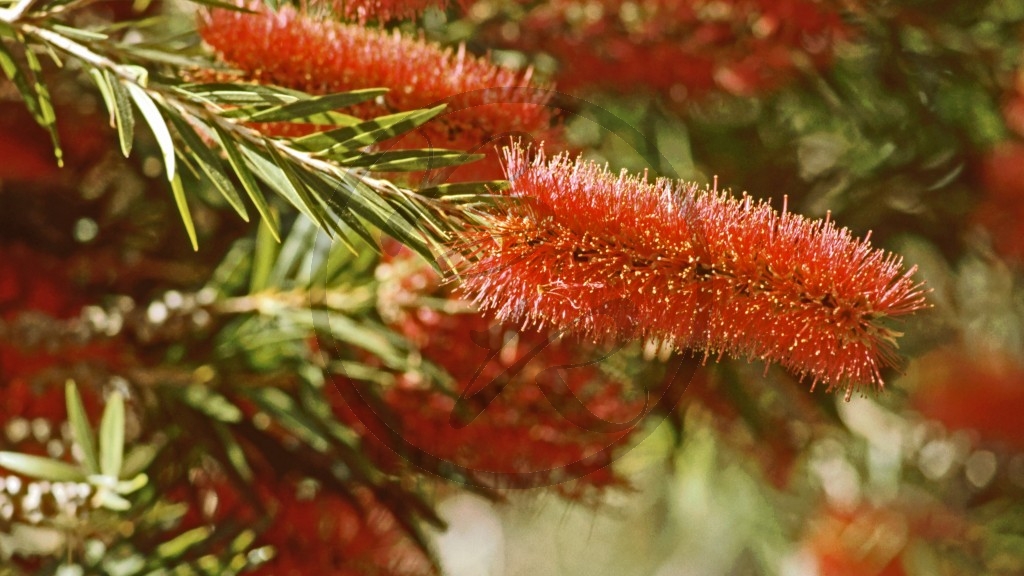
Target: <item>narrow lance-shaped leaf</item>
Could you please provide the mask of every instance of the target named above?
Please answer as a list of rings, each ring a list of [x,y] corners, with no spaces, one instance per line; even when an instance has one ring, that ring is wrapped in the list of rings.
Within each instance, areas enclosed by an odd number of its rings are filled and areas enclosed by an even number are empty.
[[[125,414],[123,396],[118,392],[113,392],[109,398],[101,420],[99,443],[100,471],[104,476],[115,478],[119,476],[122,465],[124,450]]]
[[[158,108],[145,90],[133,83],[128,82],[124,83],[139,110],[151,128],[162,154],[168,181],[173,182],[176,173],[174,144],[168,128]]]
[[[299,121],[310,124],[349,125],[360,123],[360,119],[352,116],[335,112],[335,110],[365,101],[387,92],[387,89],[368,89],[356,91],[332,94],[295,102],[258,111],[241,117],[251,122]]]
[[[328,155],[333,160],[344,167],[364,167],[372,171],[415,171],[432,170],[444,167],[457,166],[482,159],[486,156],[482,154],[472,154],[459,151],[439,149],[410,149],[372,153],[351,153],[343,155]]]
[[[339,188],[333,185],[331,181],[326,180],[324,174],[312,174],[305,172],[299,172],[298,176],[309,186],[310,190],[315,192],[317,200],[329,208],[331,215],[331,228],[335,230],[338,239],[342,241],[352,254],[359,254],[357,249],[350,240],[351,235],[346,233],[346,229],[363,239],[371,246],[375,245],[375,240],[365,226],[347,205],[334,201],[339,194]]]
[[[268,145],[266,149],[268,154],[290,183],[300,200],[319,227],[328,232],[340,233],[333,226],[333,220],[319,200],[311,196],[306,184],[293,165],[277,151],[274,145]]]
[[[249,292],[253,294],[258,293],[267,288],[271,272],[278,254],[280,240],[273,236],[269,228],[265,227],[260,227],[257,232],[255,250],[253,256],[253,265]]]
[[[63,167],[63,151],[60,144],[59,136],[56,129],[56,116],[49,91],[42,79],[42,66],[35,53],[30,49],[25,51],[26,61],[33,77],[33,85],[38,98],[39,110],[42,120],[42,124],[47,130],[51,139],[58,165]]]
[[[324,153],[352,150],[377,143],[409,131],[423,124],[444,110],[445,104],[429,109],[404,112],[379,117],[351,126],[305,136],[294,140],[294,145],[298,148],[309,151]]]
[[[198,251],[198,241],[195,227],[190,212],[185,194],[179,174],[175,174],[171,181],[171,186],[176,205],[178,209],[190,240],[194,251]]]
[[[275,239],[280,241],[277,223],[270,212],[268,204],[253,175],[232,138],[223,128],[215,124],[214,128],[231,165],[247,193],[252,201]]]
[[[215,156],[191,126],[184,120],[173,114],[169,114],[168,117],[174,125],[177,132],[188,148],[193,151],[195,160],[214,186],[244,221],[249,222],[248,213],[243,201],[236,190],[234,185],[224,172],[221,160]]]
[[[467,182],[445,184],[424,188],[417,189],[417,193],[423,196],[434,198],[457,196],[484,196],[491,195],[508,190],[510,185],[508,181],[502,180],[493,180],[491,181]]]
[[[301,261],[302,257],[311,251],[318,232],[314,222],[306,218],[299,217],[295,221],[289,234],[281,245],[281,249],[275,261],[269,279],[270,284],[274,286],[280,286],[284,284]]]
[[[115,126],[118,132],[121,149],[124,156],[129,157],[134,137],[134,115],[131,105],[130,95],[118,79],[109,71],[105,71],[104,76],[113,100],[113,109],[115,121]]]
[[[206,6],[245,13],[255,13],[254,11],[246,7],[231,2],[220,0],[189,0],[189,1]]]
[[[240,85],[225,83],[210,83],[206,84],[187,84],[178,86],[173,89],[187,97],[217,104],[233,106],[258,105],[274,106],[308,99],[309,95],[301,92],[278,87],[257,85]]]
[[[0,66],[8,78],[15,86],[36,122],[43,126],[45,121],[41,112],[38,100],[35,92],[31,87],[25,74],[18,66],[13,56],[8,50],[4,43],[0,41]]]
[[[0,451],[0,468],[31,477],[54,481],[80,482],[85,480],[86,476],[79,468],[68,463],[48,458],[14,452]]]
[[[172,539],[157,546],[155,550],[157,556],[161,558],[177,558],[193,547],[205,541],[209,538],[212,529],[204,526],[187,531]]]
[[[110,126],[116,129],[115,109],[113,96],[111,87],[103,71],[96,68],[89,69],[89,74],[100,91],[101,95],[106,107],[107,113],[110,119]]]
[[[242,145],[239,150],[247,165],[259,179],[263,181],[282,197],[304,214],[311,219],[315,218],[309,207],[303,202],[299,193],[293,186],[289,179],[275,163],[268,159],[265,155],[275,144],[267,139],[264,149]]]
[[[74,382],[70,380],[66,383],[66,403],[68,419],[74,439],[81,449],[83,454],[86,470],[91,474],[96,474],[100,472],[99,462],[93,437],[93,432],[89,424],[80,394]]]

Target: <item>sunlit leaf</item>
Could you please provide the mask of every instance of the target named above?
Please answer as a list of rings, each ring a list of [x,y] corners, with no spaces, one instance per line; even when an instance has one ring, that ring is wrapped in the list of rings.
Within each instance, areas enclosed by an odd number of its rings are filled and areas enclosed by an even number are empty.
[[[222,161],[216,156],[212,152],[195,131],[186,121],[174,115],[170,115],[169,117],[177,132],[187,146],[194,154],[194,159],[219,192],[245,222],[249,222],[249,217],[245,205],[235,188],[235,186],[223,171]]]
[[[245,160],[231,136],[223,129],[218,126],[213,125],[218,137],[232,167],[250,198],[256,207],[262,218],[275,240],[280,241],[279,228],[278,223],[271,213],[269,206],[258,183],[247,165]]]
[[[175,151],[173,141],[164,118],[151,98],[144,89],[133,83],[125,82],[124,84],[139,110],[151,128],[162,154],[166,173],[167,180],[173,183],[176,174],[175,165]]]
[[[445,104],[429,109],[408,111],[379,117],[347,127],[309,135],[294,140],[294,145],[298,148],[309,151],[324,153],[355,149],[370,145],[407,132],[421,125],[442,112],[445,108]]]
[[[74,440],[82,450],[84,460],[84,464],[88,473],[93,474],[99,473],[100,469],[98,456],[93,438],[94,434],[88,421],[85,409],[79,392],[74,382],[70,380],[66,383],[65,391],[68,420]]]
[[[123,460],[124,448],[125,419],[124,402],[122,395],[115,391],[110,396],[101,419],[99,439],[99,449],[100,471],[104,476],[115,478],[119,476]]]
[[[171,186],[176,205],[178,209],[194,250],[198,251],[198,239],[185,194],[179,174],[175,174],[171,182]]]
[[[38,456],[14,452],[0,451],[0,467],[16,473],[35,478],[54,481],[83,482],[86,478],[86,474],[79,468],[68,463]]]

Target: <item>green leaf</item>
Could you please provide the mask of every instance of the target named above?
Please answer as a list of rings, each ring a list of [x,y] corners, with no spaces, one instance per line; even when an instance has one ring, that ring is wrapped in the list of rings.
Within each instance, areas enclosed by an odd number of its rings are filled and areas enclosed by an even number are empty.
[[[18,67],[16,62],[4,43],[0,41],[0,66],[10,81],[14,84],[34,119],[41,125],[45,125],[45,121],[40,109],[40,105],[35,92],[32,88],[24,72]]]
[[[149,481],[148,475],[144,473],[137,474],[129,480],[120,481],[116,484],[115,489],[118,494],[130,494],[139,490],[147,485]]]
[[[337,238],[342,241],[353,254],[359,253],[349,241],[341,226],[343,225],[367,242],[369,246],[374,246],[376,241],[360,220],[352,212],[348,204],[335,202],[343,186],[334,185],[335,180],[327,181],[324,174],[299,174],[315,193],[316,197],[328,207],[334,216],[330,221],[337,234]],[[350,200],[358,204],[362,202],[359,197],[349,196]]]
[[[213,289],[220,295],[229,295],[241,291],[252,267],[252,257],[253,241],[247,238],[243,238],[233,244],[214,271],[204,289]]]
[[[104,71],[104,77],[113,98],[113,108],[116,128],[118,132],[121,151],[126,158],[130,155],[134,136],[134,115],[131,105],[131,97],[119,80],[110,71]]]
[[[238,478],[247,482],[251,482],[254,474],[247,461],[245,451],[237,441],[232,433],[222,424],[218,422],[210,422],[212,429],[220,440],[219,444],[223,450],[224,455],[230,464],[228,473],[234,475]]]
[[[13,452],[0,451],[0,467],[16,473],[35,478],[54,481],[81,482],[85,480],[86,476],[81,469],[68,463],[43,457]]]
[[[419,171],[459,165],[483,159],[486,155],[478,154],[470,154],[465,152],[439,149],[410,149],[371,153],[348,154],[343,156],[329,156],[344,167],[364,167],[372,171]]]
[[[278,253],[280,240],[275,240],[268,227],[260,227],[257,232],[255,251],[253,257],[253,267],[250,279],[250,294],[255,294],[267,289],[271,272]]]
[[[113,478],[118,478],[123,463],[125,423],[124,401],[121,394],[115,391],[109,398],[101,420],[99,444],[100,471],[102,475]]]
[[[409,356],[407,347],[401,345],[401,338],[384,327],[368,322],[358,322],[344,314],[323,310],[304,310],[301,316],[293,318],[297,323],[309,325],[321,334],[327,334],[339,341],[343,341],[368,351],[382,360],[389,366],[396,368],[408,368]]]
[[[229,10],[252,14],[257,13],[252,10],[234,3],[220,0],[188,0],[194,3],[221,9]]]
[[[266,109],[243,116],[245,120],[252,122],[270,122],[289,121],[313,124],[329,124],[345,126],[360,123],[360,119],[353,116],[334,112],[335,110],[369,100],[387,92],[387,89],[375,88],[326,95]]]
[[[194,159],[205,174],[228,203],[244,221],[249,222],[249,216],[243,201],[235,189],[235,186],[224,172],[222,161],[214,154],[190,125],[183,119],[171,113],[169,117],[177,132],[186,145],[194,154]]]
[[[99,473],[99,462],[93,437],[93,432],[89,424],[83,403],[79,392],[73,380],[68,380],[66,384],[66,405],[69,425],[70,425],[74,441],[81,447],[84,458],[84,464],[88,473],[93,474]]]
[[[231,106],[260,105],[274,106],[309,99],[310,95],[297,91],[278,87],[261,85],[219,83],[210,83],[206,84],[184,84],[173,88],[186,96],[212,103]]]
[[[188,531],[172,539],[157,546],[155,550],[157,556],[167,559],[179,557],[191,548],[207,540],[213,530],[208,527],[200,527]]]
[[[174,198],[194,251],[198,251],[198,243],[196,231],[190,212],[185,194],[179,174],[175,174],[171,182],[172,191]]]
[[[173,141],[166,123],[156,105],[144,89],[133,83],[128,82],[124,83],[139,110],[149,125],[156,139],[163,156],[167,179],[173,183],[176,174],[175,165],[175,153]]]
[[[266,149],[271,158],[287,179],[298,196],[301,204],[305,206],[309,214],[320,227],[329,233],[335,229],[332,227],[333,221],[319,200],[311,196],[306,184],[300,174],[290,162],[281,155],[273,145],[268,145]]]
[[[108,489],[102,489],[96,493],[95,497],[99,507],[115,511],[124,511],[130,509],[131,505],[129,501]]]
[[[510,188],[510,183],[505,180],[493,180],[491,181],[467,182],[446,184],[425,188],[418,189],[417,193],[423,196],[434,198],[444,197],[456,195],[480,195],[497,194]]]
[[[290,180],[276,164],[263,155],[273,148],[274,144],[268,140],[265,149],[259,150],[243,145],[240,150],[248,165],[260,179],[304,214],[311,219],[315,217],[308,207],[304,204],[299,193],[293,186]]]
[[[183,395],[183,400],[197,410],[221,422],[234,423],[240,422],[243,417],[241,410],[222,395],[210,390],[208,386],[193,384],[186,388]]]
[[[52,30],[64,36],[69,37],[88,42],[99,41],[103,41],[109,38],[106,34],[79,28],[71,27],[55,23],[52,26]]]
[[[39,110],[42,121],[42,125],[46,128],[50,135],[58,165],[63,167],[63,153],[56,128],[56,115],[52,105],[52,100],[48,89],[42,79],[42,66],[33,50],[29,49],[25,51],[25,56],[29,69],[33,72],[34,88],[38,98]]]
[[[298,148],[312,152],[329,153],[346,150],[352,150],[377,143],[414,129],[436,116],[445,109],[445,104],[429,109],[404,112],[379,117],[351,126],[305,136],[294,140],[294,145]]]
[[[121,474],[127,476],[138,475],[150,465],[157,455],[159,451],[159,446],[152,444],[136,444],[125,454]]]
[[[250,397],[260,408],[274,416],[276,421],[294,434],[305,443],[318,452],[325,453],[329,450],[331,445],[328,436],[316,420],[304,412],[291,396],[278,388],[260,388],[252,391]]]
[[[288,236],[282,244],[269,277],[269,283],[273,286],[283,286],[300,262],[303,256],[311,251],[317,235],[318,229],[312,221],[306,218],[298,217],[295,222]]]
[[[100,91],[107,110],[108,115],[110,118],[110,123],[111,127],[116,127],[114,103],[112,90],[103,71],[96,68],[91,68],[88,73]]]
[[[272,216],[265,198],[259,186],[236,145],[229,134],[219,126],[213,125],[215,130],[231,165],[247,193],[259,212],[264,222],[276,240],[280,241],[277,221]]]

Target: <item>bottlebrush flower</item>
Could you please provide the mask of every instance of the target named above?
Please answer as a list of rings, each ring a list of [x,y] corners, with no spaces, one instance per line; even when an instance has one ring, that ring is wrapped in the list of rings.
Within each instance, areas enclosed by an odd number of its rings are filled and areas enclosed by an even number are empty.
[[[514,201],[496,215],[492,224],[469,232],[459,246],[470,258],[457,268],[463,291],[498,318],[531,327],[574,331],[598,339],[651,338],[710,355],[729,355],[778,363],[800,375],[851,392],[864,383],[882,384],[880,365],[894,364],[897,335],[882,322],[925,307],[924,291],[911,278],[915,268],[903,273],[899,257],[871,247],[867,239],[857,240],[828,220],[812,221],[747,197],[735,199],[716,191],[698,190],[697,185],[610,174],[594,164],[558,156],[549,161],[539,152],[531,162],[520,147],[506,151],[506,168]]]
[[[584,3],[574,0],[556,0],[541,4],[528,14],[510,43],[525,50],[546,50],[562,63],[557,75],[558,87],[572,91],[593,88],[618,92],[635,90],[642,85],[678,100],[718,90],[741,95],[750,95],[776,88],[795,76],[802,66],[825,67],[831,60],[834,40],[847,34],[837,11],[827,2],[808,0],[729,0],[712,2],[696,0],[656,0],[638,3],[621,0],[600,0]]]
[[[252,6],[256,15],[226,10],[210,10],[202,19],[199,29],[202,38],[216,50],[222,60],[244,71],[246,79],[321,94],[376,87],[391,89],[381,99],[352,107],[346,112],[364,118],[447,103],[444,113],[396,142],[379,143],[381,149],[436,147],[490,153],[496,142],[510,134],[528,134],[540,140],[552,135],[552,109],[546,105],[551,92],[531,82],[531,72],[518,73],[467,54],[463,46],[452,52],[425,41],[407,38],[401,34],[320,19],[285,5],[276,13],[258,3]],[[486,160],[456,169],[456,179],[500,178],[500,168],[496,151]],[[287,126],[281,134],[294,134],[295,126]]]
[[[596,358],[587,354],[591,347],[568,338],[549,342],[548,335],[534,330],[520,331],[476,313],[444,314],[435,309],[414,305],[388,309],[392,327],[418,346],[423,358],[445,369],[454,381],[451,389],[423,381],[417,374],[403,374],[380,394],[393,419],[393,430],[383,429],[357,396],[373,393],[342,377],[336,377],[329,398],[339,417],[361,432],[370,451],[385,469],[400,464],[399,456],[424,466],[423,457],[459,467],[471,483],[498,488],[531,488],[559,484],[557,490],[567,497],[582,498],[600,488],[622,483],[609,467],[615,448],[627,441],[655,400],[649,400],[639,390],[604,373],[598,364],[576,365]],[[440,295],[438,275],[421,263],[409,274],[410,257],[383,266],[378,276],[392,277],[396,285],[387,291],[391,300],[409,305],[419,297]],[[557,378],[550,368],[564,367]],[[408,445],[394,441],[393,433]]]

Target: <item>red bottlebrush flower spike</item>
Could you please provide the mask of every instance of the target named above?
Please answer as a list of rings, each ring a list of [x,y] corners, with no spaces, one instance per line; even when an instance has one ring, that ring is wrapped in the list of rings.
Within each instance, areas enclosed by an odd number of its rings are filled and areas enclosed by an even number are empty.
[[[453,53],[423,40],[415,40],[390,32],[321,19],[284,5],[278,13],[260,5],[254,5],[257,15],[227,10],[210,10],[203,19],[199,28],[202,38],[213,47],[224,61],[244,71],[248,79],[318,94],[379,87],[391,89],[380,100],[352,107],[348,112],[362,118],[447,104],[444,113],[395,143],[380,143],[381,150],[432,147],[489,152],[498,139],[514,134],[529,134],[540,140],[551,136],[552,110],[547,104],[551,92],[532,83],[530,71],[520,74],[467,54],[463,47]],[[496,150],[489,159],[456,169],[456,180],[501,178]],[[296,125],[280,126],[289,134],[295,134]]]
[[[512,196],[521,199],[496,216],[493,225],[469,232],[460,248],[472,258],[458,269],[465,290],[483,309],[495,311],[499,318],[529,326],[569,329],[596,338],[626,339],[640,336],[670,343],[677,348],[776,362],[802,376],[851,391],[865,382],[881,385],[880,364],[894,364],[897,333],[880,322],[926,307],[923,288],[912,280],[913,269],[903,273],[900,257],[875,249],[829,221],[812,221],[747,197],[739,200],[689,184],[611,174],[590,162],[574,161],[561,154],[548,162],[541,153],[531,162],[522,149],[512,148],[505,154]]]

